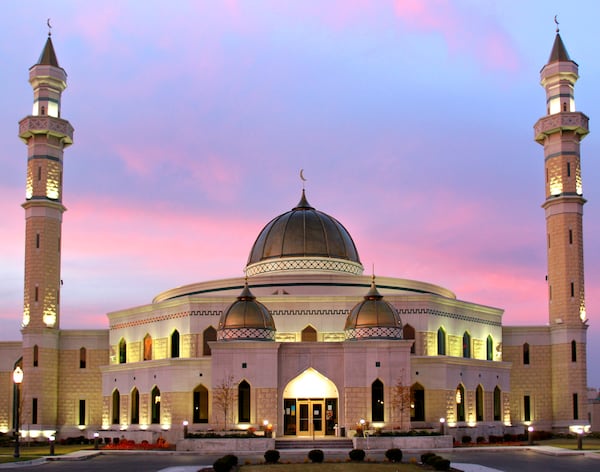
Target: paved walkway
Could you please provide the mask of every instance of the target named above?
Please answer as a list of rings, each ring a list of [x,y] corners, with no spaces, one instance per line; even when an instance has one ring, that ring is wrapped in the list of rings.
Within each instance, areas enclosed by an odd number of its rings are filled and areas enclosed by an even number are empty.
[[[148,454],[148,451],[131,451],[82,450],[59,456],[48,456],[28,461],[0,464],[0,469],[15,468],[28,465],[41,464],[48,461],[76,461],[89,459],[100,454]],[[560,456],[579,455],[588,455],[600,459],[599,450],[571,450],[549,446],[508,446],[506,447],[484,447],[471,449],[475,451],[487,451],[530,450],[540,454]],[[504,472],[499,470],[476,464],[451,462],[453,467],[464,472]],[[303,462],[310,449],[281,450],[281,459],[296,462]],[[197,466],[180,466],[164,468],[159,472],[196,472],[207,467],[198,464]],[[231,452],[238,456],[242,464],[247,458],[255,462],[263,459],[262,453],[243,451]],[[325,449],[326,457],[343,460],[347,458],[348,450],[344,449]],[[385,450],[371,450],[366,451],[369,458],[380,461],[384,460]],[[436,450],[440,454],[455,452],[464,452],[464,459],[468,459],[469,449],[449,449],[445,450]],[[151,454],[175,455],[188,454],[198,454],[197,452],[189,453],[173,451],[159,451]],[[422,451],[404,450],[405,457],[418,457]],[[214,456],[215,452],[210,454]]]

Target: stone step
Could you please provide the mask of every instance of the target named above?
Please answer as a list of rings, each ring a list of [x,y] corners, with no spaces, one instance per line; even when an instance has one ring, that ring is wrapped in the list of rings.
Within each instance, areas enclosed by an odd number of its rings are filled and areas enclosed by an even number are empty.
[[[299,439],[295,440],[291,439],[286,439],[284,440],[276,440],[275,447],[277,450],[288,449],[346,449],[350,450],[353,449],[353,443],[351,439]]]

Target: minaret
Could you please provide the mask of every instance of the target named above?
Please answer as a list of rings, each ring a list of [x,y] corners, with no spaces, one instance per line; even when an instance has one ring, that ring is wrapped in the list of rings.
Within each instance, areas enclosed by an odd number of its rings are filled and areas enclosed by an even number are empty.
[[[542,206],[545,210],[547,234],[546,240],[548,265],[547,274],[549,306],[549,321],[551,333],[552,393],[553,427],[561,428],[585,419],[585,408],[587,396],[586,351],[586,313],[585,306],[582,220],[584,203],[580,162],[580,142],[588,133],[588,116],[575,110],[574,85],[578,78],[578,66],[569,56],[557,28],[555,40],[548,63],[541,69],[541,84],[546,91],[547,115],[539,120],[534,127],[536,141],[544,146],[545,168],[545,201]]]
[[[59,66],[49,32],[48,38],[38,62],[29,69],[29,81],[33,89],[34,97],[32,114],[19,121],[19,136],[27,146],[26,200],[24,204],[26,224],[25,239],[25,264],[24,303],[22,323],[23,343],[23,369],[25,373],[22,424],[39,425],[39,429],[53,429],[57,421],[58,360],[61,270],[61,232],[62,216],[65,210],[62,199],[63,150],[72,143],[73,129],[69,122],[60,118],[61,110],[61,95],[66,86],[66,72]]]

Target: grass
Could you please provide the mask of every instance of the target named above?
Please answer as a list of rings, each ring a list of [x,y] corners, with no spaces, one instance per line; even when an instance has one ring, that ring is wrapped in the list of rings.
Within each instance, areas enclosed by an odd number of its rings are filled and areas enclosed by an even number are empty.
[[[320,471],[335,472],[387,472],[391,471],[396,472],[423,472],[423,468],[415,464],[409,464],[362,462],[353,462],[333,463],[325,462],[323,463],[282,464],[243,465],[240,469],[241,472],[284,472],[316,472]]]
[[[32,445],[28,445],[25,443],[20,446],[20,458],[14,458],[14,447],[0,447],[0,463],[3,463],[19,461],[26,461],[36,459],[50,455],[50,449],[48,444]],[[87,445],[65,445],[55,444],[55,455],[61,455],[85,449],[93,449],[93,446]]]

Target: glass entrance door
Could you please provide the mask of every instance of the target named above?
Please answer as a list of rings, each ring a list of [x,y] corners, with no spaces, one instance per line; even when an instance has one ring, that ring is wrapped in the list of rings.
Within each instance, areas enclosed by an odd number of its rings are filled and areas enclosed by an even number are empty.
[[[297,404],[298,408],[297,425],[297,436],[323,436],[325,432],[324,427],[325,422],[323,417],[324,407],[324,399],[298,400]]]

